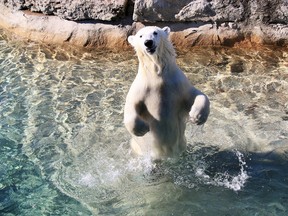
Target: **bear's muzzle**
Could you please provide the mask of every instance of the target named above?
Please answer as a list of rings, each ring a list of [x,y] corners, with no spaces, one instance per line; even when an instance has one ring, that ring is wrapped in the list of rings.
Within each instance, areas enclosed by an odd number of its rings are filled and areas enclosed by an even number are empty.
[[[152,40],[146,40],[144,43],[145,47],[146,45],[146,50],[149,54],[153,54],[156,50],[156,48],[154,44],[154,41]]]

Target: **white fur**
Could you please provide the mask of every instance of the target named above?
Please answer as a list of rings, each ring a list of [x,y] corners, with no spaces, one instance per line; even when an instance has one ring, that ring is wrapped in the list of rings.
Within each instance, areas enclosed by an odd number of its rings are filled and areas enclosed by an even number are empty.
[[[129,36],[128,40],[135,50],[139,60],[139,67],[137,75],[129,90],[126,100],[124,111],[124,123],[127,129],[132,135],[131,145],[133,150],[140,155],[148,155],[156,159],[164,158],[179,154],[186,148],[186,143],[184,134],[186,125],[185,122],[188,115],[190,115],[191,121],[197,124],[201,124],[205,123],[208,117],[210,104],[206,95],[192,86],[187,78],[184,74],[178,67],[176,63],[176,56],[174,48],[168,38],[170,31],[169,27],[160,28],[156,27],[145,27],[138,31],[135,36]],[[144,42],[151,39],[153,43],[152,49],[148,49]]]

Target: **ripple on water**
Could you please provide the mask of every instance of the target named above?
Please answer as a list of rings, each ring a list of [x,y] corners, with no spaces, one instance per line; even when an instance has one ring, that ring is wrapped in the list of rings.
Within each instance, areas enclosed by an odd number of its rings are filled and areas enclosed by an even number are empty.
[[[73,215],[73,211],[79,211],[84,215],[156,215],[191,215],[216,215],[252,215],[285,215],[287,210],[287,166],[288,122],[284,120],[288,109],[288,79],[287,51],[278,49],[249,50],[221,48],[195,48],[190,52],[178,56],[178,63],[194,85],[204,91],[211,98],[211,114],[207,123],[202,128],[187,124],[186,136],[188,143],[187,151],[177,158],[159,162],[151,162],[150,157],[136,157],[131,151],[129,145],[129,136],[122,122],[125,97],[137,69],[137,57],[130,53],[107,53],[103,51],[90,53],[61,50],[35,44],[22,44],[0,39],[0,129],[0,141],[9,140],[10,145],[2,144],[0,153],[5,162],[0,168],[0,172],[6,175],[0,185],[0,210],[24,215],[32,207],[35,216],[40,214]],[[30,199],[23,199],[29,191],[33,191]],[[17,209],[12,210],[17,203],[22,203]]]

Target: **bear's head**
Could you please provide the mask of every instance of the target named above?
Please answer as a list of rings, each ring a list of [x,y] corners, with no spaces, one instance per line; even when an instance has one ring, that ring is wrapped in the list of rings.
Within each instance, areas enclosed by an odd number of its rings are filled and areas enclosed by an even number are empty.
[[[160,28],[155,26],[151,26],[149,27],[145,27],[139,30],[136,35],[128,37],[128,41],[136,50],[137,51],[141,50],[140,51],[144,52],[149,55],[152,55],[157,53],[162,42],[164,41],[168,41],[168,37],[170,32],[170,28],[168,27]]]

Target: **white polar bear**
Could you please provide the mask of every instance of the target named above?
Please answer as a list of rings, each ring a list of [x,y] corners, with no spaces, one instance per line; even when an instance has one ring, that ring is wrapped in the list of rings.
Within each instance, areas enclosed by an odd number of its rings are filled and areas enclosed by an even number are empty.
[[[141,155],[148,155],[155,159],[163,159],[180,153],[186,149],[185,130],[188,113],[191,121],[199,125],[205,123],[208,117],[210,103],[208,97],[191,85],[188,79],[178,67],[176,63],[176,56],[174,48],[168,38],[170,31],[169,27],[160,28],[156,27],[144,27],[134,36],[129,36],[127,41],[135,48],[139,61],[139,67],[137,75],[129,90],[126,100],[124,111],[124,124],[132,136],[131,142],[131,146],[134,151]]]

